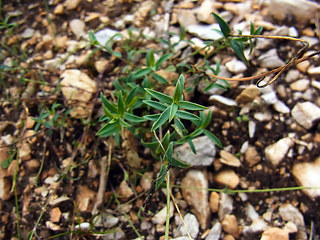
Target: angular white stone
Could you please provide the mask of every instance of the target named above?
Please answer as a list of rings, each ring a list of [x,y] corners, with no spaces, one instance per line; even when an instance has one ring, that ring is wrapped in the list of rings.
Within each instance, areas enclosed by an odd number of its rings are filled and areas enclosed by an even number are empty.
[[[198,24],[196,25],[191,25],[187,26],[186,30],[190,33],[195,35],[202,39],[209,40],[216,40],[222,37],[221,34],[220,34],[213,29],[220,30],[219,24],[215,23],[214,24],[208,25],[202,25]]]
[[[261,67],[274,68],[280,67],[284,65],[285,64],[283,60],[279,58],[278,54],[276,49],[272,49],[259,56],[258,59],[257,59],[261,66]]]
[[[188,143],[186,143],[174,149],[174,156],[178,159],[193,166],[207,166],[211,165],[213,161],[216,154],[216,149],[214,144],[207,136],[203,136],[194,139],[192,141],[195,147],[197,154],[194,154],[191,149]]]
[[[272,164],[275,167],[283,160],[287,153],[290,147],[291,148],[292,147],[294,143],[292,139],[288,137],[286,138],[280,139],[280,140],[273,144],[266,147],[265,150],[265,154],[266,160]]]
[[[228,70],[229,71],[236,74],[243,73],[245,70],[246,72],[247,67],[243,62],[235,58],[233,58],[233,59],[225,64],[225,65]]]
[[[110,29],[103,29],[95,33],[95,36],[96,38],[99,43],[100,44],[104,46],[114,35],[119,33],[120,32]],[[121,39],[121,36],[117,36],[112,39],[116,40],[116,41]]]
[[[300,163],[296,163],[294,164],[292,169],[292,173],[296,180],[299,186],[308,187],[319,188],[317,189],[303,189],[304,192],[311,198],[315,198],[320,196],[320,157],[319,157],[312,163],[306,162]]]
[[[320,108],[316,105],[311,102],[305,102],[303,103],[297,103],[294,107],[291,112],[293,118],[296,122],[302,126],[307,129],[310,129],[312,126],[314,121],[320,119]]]
[[[74,19],[70,21],[70,26],[71,30],[77,37],[81,37],[81,36],[85,35],[85,24],[82,20],[78,19]]]

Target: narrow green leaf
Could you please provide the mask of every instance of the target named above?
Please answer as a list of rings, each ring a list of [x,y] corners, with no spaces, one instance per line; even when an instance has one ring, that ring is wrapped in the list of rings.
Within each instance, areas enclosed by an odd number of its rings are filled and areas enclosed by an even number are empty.
[[[89,33],[89,37],[91,44],[96,44],[94,45],[98,44],[98,42],[94,33],[92,32],[94,31],[90,31]]]
[[[142,77],[146,75],[152,71],[152,69],[148,67],[146,68],[140,69],[134,73],[134,78],[137,79]]]
[[[245,63],[246,65],[250,65],[249,64],[244,54],[243,49],[244,51],[244,46],[242,42],[237,40],[238,39],[234,39],[230,41],[230,45],[233,50],[239,59]]]
[[[97,132],[96,136],[97,135],[99,135],[101,137],[106,137],[115,133],[119,131],[120,131],[121,128],[118,122],[110,122],[106,124]]]
[[[152,107],[161,111],[164,111],[168,106],[169,105],[163,104],[163,103],[151,100],[143,100],[143,104],[144,103]]]
[[[119,123],[122,127],[127,128],[131,127],[131,125],[127,123],[123,120],[120,118],[119,119]]]
[[[178,105],[174,103],[172,103],[170,107],[170,113],[169,122],[171,122],[171,121],[175,116],[176,113],[178,109]]]
[[[161,76],[153,72],[152,71],[151,75],[153,79],[159,82],[164,84],[168,84],[167,80]]]
[[[179,110],[177,110],[176,115],[176,117],[188,120],[198,120],[201,119],[197,116],[191,113],[185,111]]]
[[[164,180],[165,178],[166,165],[164,164],[162,164],[161,168],[157,176],[157,180],[158,179],[155,186],[155,189],[158,190],[158,189]]]
[[[110,120],[110,118],[108,116],[104,115],[103,115],[99,118],[99,122],[104,122],[102,121]]]
[[[124,119],[131,122],[137,123],[147,121],[143,118],[126,112],[124,114]]]
[[[107,111],[109,111],[113,113],[117,113],[117,111],[116,107],[107,100],[102,93],[101,91],[100,93],[100,97],[104,106],[109,110]]]
[[[204,134],[215,144],[219,147],[221,148],[223,147],[219,139],[213,134],[209,131],[205,129],[204,130]]]
[[[155,66],[155,60],[153,51],[149,50],[146,55],[146,63],[149,68],[150,66],[150,68]]]
[[[170,113],[170,105],[160,116],[158,119],[153,125],[151,129],[152,132],[159,128],[162,125],[169,119]]]
[[[137,86],[133,88],[128,95],[125,101],[125,105],[128,106],[133,105],[133,102],[135,98],[138,91],[138,86]]]
[[[112,53],[113,56],[120,58],[122,57],[122,54],[120,52],[114,51]]]
[[[229,36],[231,32],[231,31],[228,25],[220,16],[213,12],[214,13],[212,13],[217,22],[218,23],[223,34],[226,38],[229,37]]]
[[[205,129],[209,124],[211,121],[212,116],[212,112],[210,109],[209,112],[206,114],[205,119],[201,126],[201,128]]]
[[[255,30],[254,25],[250,20],[250,35],[254,35]]]
[[[190,148],[194,154],[197,154],[195,147],[192,141],[193,140],[188,139],[187,142],[189,144]]]
[[[171,161],[173,152],[173,142],[170,142],[170,143],[167,148],[166,154],[166,158],[167,156],[169,163]]]
[[[150,94],[153,97],[164,103],[171,104],[172,102],[172,98],[167,95],[157,91],[153,90],[154,89],[145,88],[145,89],[149,95]]]
[[[180,29],[180,41],[184,40],[186,36],[186,30],[184,26],[181,26]]]
[[[176,84],[175,90],[174,91],[173,96],[172,98],[174,103],[180,103],[178,102],[182,99],[184,83],[184,78],[182,74],[181,74]]]
[[[164,149],[167,150],[168,147],[170,142],[170,135],[171,135],[169,130],[168,130],[162,140],[161,143]]]
[[[109,109],[105,108],[107,107],[103,105],[103,109],[105,114],[108,118],[112,119],[116,116],[114,115],[107,110]]]
[[[179,118],[174,118],[174,124],[173,126],[174,128],[181,137],[187,134],[188,132],[187,130]]]
[[[194,138],[198,136],[203,133],[204,129],[200,128],[197,129],[189,135],[189,137]]]
[[[183,162],[182,161],[175,158],[172,158],[169,162],[169,164],[175,167],[186,168],[190,167],[192,166],[188,164]]]
[[[263,27],[261,26],[259,26],[255,31],[253,35],[260,35],[263,30]]]
[[[201,105],[191,102],[187,101],[183,101],[183,100],[178,103],[179,107],[187,110],[204,110],[208,108]]]
[[[122,92],[120,91],[118,98],[118,107],[117,111],[118,110],[117,112],[119,116],[123,116],[125,109],[124,103],[122,97]]]
[[[145,147],[149,148],[153,151],[154,151],[158,148],[159,144],[157,141],[151,142],[146,142],[142,140],[141,141],[142,145]]]
[[[162,63],[163,63],[169,59],[171,56],[172,58],[172,54],[170,53],[166,53],[168,54],[165,54],[159,58],[155,65],[157,69],[161,67]]]
[[[154,121],[158,120],[161,114],[155,114],[151,115],[146,115],[142,117],[147,120]]]

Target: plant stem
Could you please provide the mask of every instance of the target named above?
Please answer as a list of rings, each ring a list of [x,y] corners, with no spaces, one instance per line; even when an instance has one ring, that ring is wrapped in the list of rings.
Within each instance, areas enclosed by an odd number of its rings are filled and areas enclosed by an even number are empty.
[[[169,231],[170,215],[170,170],[168,170],[167,173],[167,183],[166,187],[167,191],[167,206],[166,219],[165,236],[165,240],[168,240],[169,238]]]

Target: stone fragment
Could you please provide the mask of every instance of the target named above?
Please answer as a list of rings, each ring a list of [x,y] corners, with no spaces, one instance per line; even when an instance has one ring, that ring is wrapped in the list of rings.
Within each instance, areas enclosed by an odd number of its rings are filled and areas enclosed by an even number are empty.
[[[245,211],[247,218],[251,220],[252,221],[253,221],[259,218],[259,215],[254,208],[250,203],[247,203],[245,210]]]
[[[35,30],[31,28],[27,28],[21,33],[21,37],[24,38],[30,38],[34,35],[35,31]]]
[[[213,24],[209,25],[202,25],[198,24],[194,25],[190,25],[186,27],[186,30],[190,33],[202,39],[207,40],[216,40],[222,37],[221,34],[220,34],[213,29],[220,30],[219,25],[216,23]]]
[[[272,164],[273,167],[277,167],[279,163],[283,160],[286,155],[288,151],[294,144],[293,140],[290,138],[289,137],[281,139],[275,143],[270,145],[265,148],[265,153],[266,161],[267,161]]]
[[[61,227],[59,225],[55,224],[50,221],[46,221],[46,223],[45,223],[47,228],[53,231],[60,231],[61,229]]]
[[[64,8],[63,4],[57,4],[55,8],[54,9],[53,13],[57,15],[65,13],[64,12]]]
[[[40,162],[39,161],[35,159],[30,159],[32,160],[29,160],[25,162],[26,166],[27,169],[31,172],[35,172],[39,169],[40,165]]]
[[[209,199],[210,208],[212,213],[214,213],[218,212],[219,208],[220,195],[216,192],[211,192]]]
[[[19,158],[22,160],[27,160],[31,159],[31,149],[29,143],[25,142],[23,142],[21,148],[19,150]]]
[[[95,33],[95,36],[97,40],[100,45],[105,46],[105,45],[113,36],[113,40],[115,40],[116,41],[121,39],[121,36],[116,36],[114,35],[121,33],[115,30],[106,28],[106,29],[99,30],[99,31]]]
[[[305,162],[300,163],[296,163],[294,164],[292,169],[292,173],[295,178],[296,181],[299,186],[316,188],[320,188],[320,157],[318,157],[313,163]],[[304,191],[309,197],[313,199],[320,196],[320,189],[305,189],[301,190]]]
[[[64,3],[65,6],[67,10],[72,10],[76,8],[77,8],[77,7],[81,0],[66,0]]]
[[[260,162],[261,158],[256,149],[254,146],[249,146],[245,153],[245,160],[249,167],[251,167],[255,165]]]
[[[77,197],[76,202],[77,200],[77,205],[80,212],[91,212],[93,208],[93,203],[95,202],[96,198],[96,192],[95,192],[87,187],[88,186],[80,186],[82,185],[78,186]]]
[[[291,90],[295,91],[299,91],[301,92],[305,91],[309,88],[310,82],[310,80],[306,79],[301,79],[299,80],[294,82],[290,84],[290,86]]]
[[[240,180],[239,179],[238,175],[232,170],[223,170],[221,171],[215,175],[214,180],[214,181],[223,186],[226,186],[231,189],[235,189],[238,185]]]
[[[121,198],[126,199],[130,198],[133,194],[133,193],[132,189],[128,186],[127,182],[123,180],[120,184],[118,189],[117,190],[117,195],[118,193],[120,200]]]
[[[233,200],[231,196],[225,193],[221,193],[220,196],[219,206],[218,215],[220,220],[224,220],[222,219],[227,215],[232,213],[233,207]]]
[[[243,232],[244,236],[251,236],[249,235],[260,233],[268,229],[268,224],[263,220],[258,218],[258,219],[253,220],[253,221],[250,226],[246,226],[243,228]]]
[[[207,166],[211,165],[214,159],[216,153],[216,149],[214,143],[206,136],[202,136],[196,138],[192,141],[195,147],[197,154],[194,154],[191,149],[189,144],[187,143],[184,144],[175,148],[174,152],[174,156],[178,159],[193,166]]]
[[[190,186],[197,188],[204,189],[208,189],[208,180],[206,174],[199,170],[189,170],[186,175],[182,180],[181,185],[182,190],[182,194],[184,198],[187,202],[194,210],[195,215],[196,215],[202,229],[207,229],[210,216],[210,211],[208,199],[208,190],[198,190],[190,189]]]
[[[233,107],[237,106],[237,102],[235,100],[218,95],[212,95],[209,97],[209,101],[216,102],[217,102],[228,107]]]
[[[153,178],[153,172],[145,172],[141,178],[140,183],[141,186],[144,191],[146,191],[150,189],[152,184]]]
[[[298,70],[294,69],[290,70],[289,70],[286,75],[285,80],[286,82],[290,83],[296,80],[298,80],[299,76],[299,74],[300,74]]]
[[[72,32],[76,35],[76,37],[80,38],[81,36],[85,35],[85,30],[84,32],[85,27],[85,23],[82,20],[78,19],[74,19],[72,20],[71,20],[69,24]]]
[[[184,217],[184,222],[186,226],[185,226],[182,224],[178,229],[182,236],[187,236],[186,228],[187,229],[189,233],[193,239],[196,239],[199,233],[199,223],[196,218],[195,215],[191,214],[192,213],[187,213]]]
[[[72,101],[72,104],[75,104],[75,108],[72,109],[70,113],[71,116],[77,118],[84,118],[89,117],[92,104],[90,101],[93,95],[97,90],[96,82],[91,79],[88,75],[76,69],[71,69],[63,72],[61,76],[63,78],[61,82],[62,86],[62,92],[66,99]]]
[[[289,240],[289,234],[285,231],[279,228],[273,227],[274,228],[270,228],[263,232],[262,236],[260,240]]]
[[[239,159],[232,154],[224,150],[221,150],[220,153],[221,159],[220,157],[220,162],[226,165],[234,167],[240,167],[241,163]]]
[[[256,86],[254,85],[249,85],[235,98],[236,102],[240,104],[241,103],[248,103],[253,101],[260,93],[260,92]]]
[[[285,65],[284,61],[281,59],[279,57],[276,49],[271,49],[265,53],[260,55],[257,60],[261,66],[261,67],[274,68],[280,67],[284,65]]]
[[[296,22],[303,26],[305,24],[309,23],[315,19],[316,18],[316,14],[320,9],[320,5],[317,3],[312,1],[304,0],[297,0],[293,1],[287,0],[271,0],[269,3],[268,10],[269,8],[269,14],[274,18],[279,21],[283,21],[293,16],[294,17]]]
[[[307,129],[310,129],[313,125],[314,121],[320,119],[320,109],[318,106],[311,102],[304,102],[302,103],[297,103],[292,110],[291,113],[292,116],[295,121],[302,126]]]
[[[220,238],[220,237],[222,230],[222,226],[220,222],[218,221],[216,221],[213,226],[210,230],[208,234],[205,239],[206,240],[219,240]]]
[[[165,207],[161,209],[158,213],[153,216],[151,220],[153,224],[156,224],[163,225],[166,221],[167,208],[165,205]],[[174,211],[174,207],[172,202],[170,202],[170,219],[173,215]]]
[[[75,225],[75,230],[88,231],[90,228],[90,223],[86,222],[83,222],[77,225]]]
[[[199,20],[197,21],[203,22],[209,24],[210,24],[214,23],[214,18],[212,14],[212,11],[213,13],[215,9],[214,6],[214,1],[210,0],[204,0],[201,4],[199,8],[195,10],[196,18]]]
[[[290,109],[286,104],[279,100],[277,100],[273,105],[273,107],[277,112],[282,113],[290,113]]]
[[[197,24],[197,20],[195,16],[194,11],[189,9],[177,9],[176,8],[175,13],[177,16],[178,21],[181,27],[182,26],[187,27],[191,25],[195,25]]]
[[[276,92],[272,90],[272,91],[262,94],[261,98],[263,99],[266,104],[270,105],[275,104],[278,100],[277,95],[276,97]]]
[[[312,67],[308,68],[308,72],[307,70],[308,74],[315,75],[320,74],[320,67],[319,66],[317,67]]]
[[[52,209],[50,215],[50,221],[55,223],[60,221],[61,213],[60,209],[57,207],[56,207]]]
[[[233,58],[233,59],[225,64],[226,67],[228,71],[229,71],[235,74],[244,73],[242,72],[246,71],[247,67],[243,62],[235,58]]]
[[[103,236],[103,240],[118,240],[129,239],[127,238],[126,237],[126,236],[124,232],[121,228],[116,228],[115,227],[114,232],[108,234],[104,234]]]
[[[255,121],[253,121],[249,120],[248,125],[248,129],[249,137],[252,138],[254,137],[256,130],[256,125]]]
[[[233,237],[238,238],[240,234],[241,231],[238,225],[236,217],[233,215],[226,215],[222,221],[222,225],[223,231],[232,235]]]

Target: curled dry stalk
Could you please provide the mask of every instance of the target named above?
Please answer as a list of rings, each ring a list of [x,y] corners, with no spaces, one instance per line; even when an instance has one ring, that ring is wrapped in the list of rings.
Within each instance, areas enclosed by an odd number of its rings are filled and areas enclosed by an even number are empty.
[[[303,47],[297,51],[287,64],[277,68],[264,73],[259,74],[255,76],[239,78],[230,78],[218,76],[214,74],[206,73],[197,66],[193,66],[197,73],[202,73],[210,77],[215,79],[219,79],[229,81],[238,81],[240,82],[253,80],[258,79],[256,86],[260,88],[266,87],[276,81],[283,72],[296,65],[311,58],[316,55],[320,54],[320,50],[308,55],[302,56],[305,51],[310,47],[310,43],[306,40],[301,39],[297,38],[280,36],[275,36],[253,35],[230,35],[230,37],[238,37],[245,38],[243,37],[252,38],[257,38],[274,39],[287,40],[299,42],[303,43]],[[275,73],[277,73],[275,76],[264,83],[263,81],[265,77]]]

